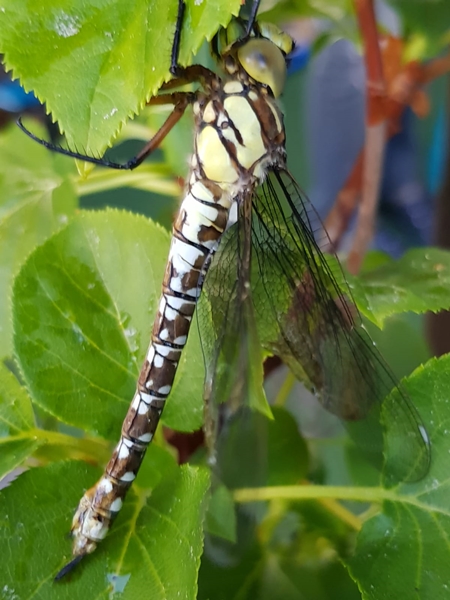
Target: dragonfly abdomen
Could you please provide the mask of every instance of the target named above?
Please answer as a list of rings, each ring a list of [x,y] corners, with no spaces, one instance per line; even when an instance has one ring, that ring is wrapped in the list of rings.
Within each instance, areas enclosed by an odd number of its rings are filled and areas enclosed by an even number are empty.
[[[146,450],[154,435],[167,398],[171,390],[179,361],[187,339],[191,322],[200,292],[200,284],[206,259],[215,248],[228,223],[229,210],[232,200],[220,187],[206,180],[198,180],[194,176],[183,201],[173,227],[173,235],[158,310],[153,327],[151,340],[139,378],[136,391],[122,426],[121,438],[115,449],[102,477],[95,486],[85,493],[74,516],[72,527],[74,539],[74,555],[79,556],[94,551],[97,542],[105,537],[113,520],[122,507],[123,500],[138,471]]]

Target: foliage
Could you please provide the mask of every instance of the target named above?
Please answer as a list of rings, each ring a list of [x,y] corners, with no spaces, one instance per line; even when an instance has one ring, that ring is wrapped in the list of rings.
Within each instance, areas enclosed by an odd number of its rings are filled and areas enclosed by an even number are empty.
[[[222,487],[209,494],[209,473],[197,455],[190,465],[178,466],[161,428],[109,537],[65,582],[53,583],[54,574],[70,559],[70,543],[64,538],[81,493],[96,480],[116,441],[149,339],[170,239],[166,230],[153,221],[126,211],[76,209],[89,181],[101,189],[115,188],[126,180],[96,169],[87,182],[76,176],[70,160],[46,152],[13,127],[0,136],[0,333],[2,364],[0,370],[0,478],[18,468],[30,468],[0,492],[1,598],[174,598],[329,599],[338,597],[375,599],[410,598],[419,590],[421,599],[446,598],[450,506],[445,466],[450,447],[448,390],[450,381],[450,358],[432,359],[403,381],[422,418],[432,443],[432,464],[425,479],[392,487],[353,452],[342,434],[329,440],[309,440],[301,434],[297,415],[278,397],[271,422],[259,415],[234,433],[229,449],[235,458],[234,495]],[[131,11],[129,3],[93,0],[49,0],[32,10],[24,0],[5,0],[0,11],[0,52],[27,89],[33,88],[66,133],[69,145],[100,154],[130,115],[136,114],[167,77],[176,1],[162,3],[140,0]],[[417,313],[449,307],[450,254],[430,248],[413,250],[398,261],[380,257],[349,283],[360,311],[374,323],[389,328],[389,318],[408,311]],[[197,329],[194,325],[162,420],[166,426],[190,433],[202,425],[203,362]],[[188,19],[182,47],[182,64],[238,10],[240,2],[188,2]],[[268,457],[267,488],[248,487],[255,477],[255,448],[262,428]],[[170,189],[160,165],[152,162],[141,171],[159,191]],[[346,1],[310,2],[308,8],[339,18]],[[409,11],[411,28],[419,12]],[[361,505],[372,509],[361,515]]]
[[[46,102],[46,106],[65,134],[71,147],[77,146],[94,155],[102,153],[113,136],[119,131],[126,119],[138,113],[169,77],[170,56],[177,10],[177,0],[165,2],[152,2],[141,0],[131,10],[127,2],[88,0],[61,0],[42,3],[30,14],[27,0],[10,0],[3,3],[0,13],[0,41],[6,66],[12,69],[15,77],[19,77],[26,90],[33,90],[39,99]],[[238,14],[240,1],[228,2],[200,3],[188,2],[184,28],[190,33],[183,37],[180,53],[180,64],[187,64],[205,39],[211,39],[219,24],[225,25],[231,14]]]

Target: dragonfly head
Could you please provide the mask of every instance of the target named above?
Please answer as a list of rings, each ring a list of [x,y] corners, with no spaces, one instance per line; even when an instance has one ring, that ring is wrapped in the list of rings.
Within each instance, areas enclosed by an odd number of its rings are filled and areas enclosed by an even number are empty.
[[[236,76],[240,69],[245,72],[252,80],[269,88],[275,97],[279,96],[283,90],[287,72],[286,57],[293,49],[294,43],[291,37],[272,24],[266,23],[256,23],[248,36],[245,32],[245,22],[239,19],[234,19],[227,28],[220,31],[212,42],[212,52],[223,65],[224,70],[230,75]]]

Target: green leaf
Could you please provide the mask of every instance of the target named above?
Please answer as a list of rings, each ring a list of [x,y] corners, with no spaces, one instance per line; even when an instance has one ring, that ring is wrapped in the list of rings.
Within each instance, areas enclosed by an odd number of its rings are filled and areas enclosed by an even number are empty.
[[[354,8],[351,0],[286,0],[270,3],[263,3],[260,12],[262,21],[270,21],[275,20],[279,22],[285,20],[302,17],[311,17],[326,18],[338,22],[346,18],[353,12]],[[268,12],[263,12],[266,6],[269,10]],[[272,7],[273,3],[276,6]]]
[[[215,536],[220,537],[234,543],[236,542],[236,518],[234,501],[230,492],[224,485],[219,485],[213,492],[208,506],[208,510],[206,516],[205,528],[208,533]]]
[[[12,333],[10,296],[12,280],[27,256],[36,246],[65,224],[77,205],[75,193],[66,173],[58,169],[58,161],[47,151],[28,138],[17,127],[13,126],[0,135],[0,287],[2,294],[0,305],[0,357],[10,356],[12,349]]]
[[[357,279],[351,278],[351,285],[352,293],[359,309],[364,315],[380,327],[382,327],[385,317],[404,312],[422,313],[428,311],[436,312],[450,308],[450,300],[448,292],[450,284],[450,252],[435,248],[418,248],[406,252],[403,257],[396,261],[390,260],[371,270],[367,270]]]
[[[248,411],[244,414],[238,414],[221,433],[218,444],[219,468],[221,477],[228,487],[235,489],[241,487],[286,485],[295,483],[306,476],[308,465],[308,456],[306,444],[300,433],[293,417],[284,409],[277,407],[272,407],[274,419],[269,419],[260,413]]]
[[[355,555],[348,563],[351,575],[358,583],[365,599],[378,600],[389,598],[419,598],[424,600],[447,597],[448,576],[450,524],[450,508],[448,488],[448,458],[450,450],[449,404],[450,374],[450,355],[437,359],[433,359],[424,367],[417,369],[414,374],[404,381],[405,388],[414,399],[430,435],[432,454],[431,468],[426,478],[414,484],[401,484],[380,494],[380,498],[384,498],[381,513],[366,522],[358,537]]]
[[[233,554],[229,545],[222,544],[219,551],[205,542],[205,550],[199,575],[199,600],[227,600],[232,597],[241,600],[297,600],[301,599],[332,600],[339,598],[354,600],[360,597],[356,586],[338,560],[336,549],[349,546],[348,530],[338,520],[334,519],[335,530],[330,540],[330,515],[316,503],[306,503],[298,506],[298,512],[285,507],[282,503],[275,502],[273,514],[264,522],[255,538],[251,538],[246,530]],[[282,508],[281,514],[277,513]]]
[[[263,558],[261,550],[253,540],[246,538],[238,560],[229,560],[226,552],[220,552],[218,557],[214,556],[214,548],[212,552],[213,556],[209,557],[210,551],[205,541],[205,550],[202,560],[199,575],[199,584],[198,600],[227,600],[231,599],[242,600],[252,599],[257,600],[257,593],[260,572],[264,567]]]
[[[70,557],[70,544],[65,535],[82,489],[93,482],[99,471],[78,462],[66,462],[31,470],[24,474],[11,486],[3,491],[0,497],[0,542],[3,552],[0,567],[0,579],[5,597],[27,598],[37,594],[46,600],[87,598],[108,599],[119,597],[123,600],[148,597],[154,600],[172,598],[194,599],[196,595],[196,583],[202,545],[202,508],[209,481],[206,471],[187,466],[171,469],[149,497],[137,486],[133,488],[111,533],[94,554],[85,558],[68,580],[54,583],[52,578]]]
[[[28,0],[4,0],[0,14],[0,49],[8,69],[12,69],[14,77],[19,77],[26,90],[34,90],[39,99],[44,102],[66,136],[70,147],[79,148],[91,155],[101,154],[128,118],[140,112],[146,103],[170,77],[169,69],[177,12],[177,0],[141,0],[131,3],[125,0],[54,0],[34,5],[31,16]],[[210,39],[221,25],[226,25],[233,14],[238,14],[241,0],[216,0],[212,2],[198,2],[190,0],[187,5],[180,51],[180,64],[186,65],[205,39]]]
[[[356,600],[361,597],[356,587],[340,563],[326,556],[325,540],[321,539],[316,545],[320,546],[320,541],[325,546],[321,548],[323,552],[322,560],[317,559],[314,561],[310,560],[308,565],[298,556],[287,556],[277,559],[269,559],[261,579],[261,590],[258,600],[298,600],[302,599],[327,600],[335,600],[339,598],[347,600]],[[331,556],[334,550],[330,547],[328,551]]]
[[[0,364],[0,480],[8,473],[23,463],[43,442],[35,436],[35,422],[31,402],[24,388],[20,386],[13,374],[8,371],[4,365]]]
[[[300,434],[295,420],[289,412],[279,407],[272,407],[274,420],[268,424],[269,429],[268,446],[269,473],[268,485],[288,485],[298,481],[307,476],[307,472],[309,463],[308,450],[304,439]]]
[[[448,41],[448,36],[450,33],[450,3],[446,0],[413,0],[388,0],[392,6],[400,15],[403,23],[403,27],[411,34],[422,38],[421,51],[415,58],[425,59],[430,57],[441,51]]]
[[[383,323],[383,331],[368,321],[366,324],[367,330],[381,354],[393,372],[397,380],[401,380],[405,376],[410,374],[419,366],[427,362],[431,356],[429,347],[424,336],[424,316],[411,313],[403,313],[387,318]]]
[[[317,16],[326,17],[333,20],[338,21],[348,17],[348,15],[352,13],[354,9],[350,0],[309,0],[308,4]]]
[[[112,210],[93,213],[82,213],[64,230],[50,239],[31,255],[16,279],[13,296],[15,344],[18,361],[34,401],[45,410],[64,422],[115,440],[134,392],[139,368],[146,352],[155,315],[169,246],[169,236],[165,230],[142,217]],[[173,391],[170,397],[167,424],[186,430],[196,429],[201,425],[203,373],[201,356],[186,352],[180,362]],[[195,349],[195,334],[187,345]]]

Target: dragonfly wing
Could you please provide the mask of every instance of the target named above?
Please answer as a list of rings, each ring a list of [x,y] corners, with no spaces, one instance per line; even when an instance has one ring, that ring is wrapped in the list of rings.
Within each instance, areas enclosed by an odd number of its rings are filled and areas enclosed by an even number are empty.
[[[205,430],[208,447],[214,458],[218,433],[229,425],[239,413],[240,417],[250,409],[271,415],[263,390],[263,364],[262,346],[258,336],[253,306],[250,278],[252,257],[251,236],[251,197],[246,195],[239,203],[239,216],[237,222],[224,236],[212,260],[206,277],[202,295],[198,308],[198,319],[206,369],[205,392]]]
[[[209,268],[197,312],[206,368],[205,401],[205,432],[213,475],[213,500],[217,496],[232,499],[227,490],[245,487],[259,487],[267,485],[269,476],[268,452],[271,421],[266,417],[272,415],[263,390],[263,353],[255,318],[251,283],[252,261],[252,205],[250,195],[239,199],[237,223],[225,233]],[[233,518],[223,522],[223,511],[219,520],[221,524],[220,531],[210,528],[205,537],[205,551],[211,561],[230,566],[235,565],[255,542],[256,528],[266,510],[264,504],[257,502],[234,506]],[[233,544],[226,540],[238,541]]]
[[[320,221],[310,203],[303,198],[296,183],[287,171],[273,171],[253,200],[254,209],[253,230],[254,248],[253,299],[258,317],[260,339],[265,347],[282,358],[299,378],[312,388],[325,408],[348,423],[347,428],[354,439],[367,453],[380,458],[387,452],[387,466],[389,474],[396,480],[417,480],[427,472],[430,458],[428,441],[420,417],[406,393],[395,379],[363,326],[338,262],[331,263],[323,255],[316,237],[323,230]],[[395,393],[388,401],[382,402],[393,388]]]

